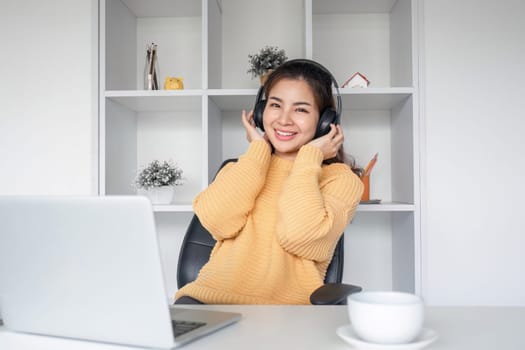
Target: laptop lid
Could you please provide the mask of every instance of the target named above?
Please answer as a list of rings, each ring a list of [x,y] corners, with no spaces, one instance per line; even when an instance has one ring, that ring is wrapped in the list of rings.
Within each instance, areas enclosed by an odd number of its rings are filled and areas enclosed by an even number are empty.
[[[137,196],[76,197],[58,196],[9,196],[0,198],[0,304],[5,325],[12,330],[48,335],[159,348],[169,348],[175,346],[169,308],[164,283],[158,243],[151,204],[146,198]]]

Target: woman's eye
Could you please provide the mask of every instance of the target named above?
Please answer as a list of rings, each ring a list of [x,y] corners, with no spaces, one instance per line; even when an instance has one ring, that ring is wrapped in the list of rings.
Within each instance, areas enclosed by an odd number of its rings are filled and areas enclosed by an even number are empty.
[[[301,113],[308,113],[308,110],[307,110],[303,108],[298,108],[297,107],[296,112]]]
[[[270,106],[272,108],[278,108],[281,106],[279,104],[275,103],[271,103]]]

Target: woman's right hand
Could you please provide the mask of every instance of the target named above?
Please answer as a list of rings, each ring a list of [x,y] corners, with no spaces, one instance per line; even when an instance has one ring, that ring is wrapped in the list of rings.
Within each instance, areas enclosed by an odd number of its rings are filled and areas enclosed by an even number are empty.
[[[251,142],[255,140],[265,140],[267,141],[266,137],[258,130],[253,119],[253,110],[252,110],[247,114],[245,110],[243,110],[242,113],[242,123],[246,131],[247,141]]]

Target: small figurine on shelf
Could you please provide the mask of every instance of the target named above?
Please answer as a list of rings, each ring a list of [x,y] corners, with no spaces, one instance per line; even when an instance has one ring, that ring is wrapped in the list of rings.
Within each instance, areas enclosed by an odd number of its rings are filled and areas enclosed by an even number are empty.
[[[144,90],[158,90],[159,88],[158,78],[159,70],[158,65],[157,44],[152,43],[147,46],[146,62],[144,72]]]
[[[360,203],[363,204],[378,204],[382,201],[379,199],[370,199],[370,179],[371,173],[378,159],[378,153],[376,153],[368,163],[365,168],[362,176],[360,177],[362,182],[363,182],[364,188]]]
[[[167,90],[180,90],[184,89],[183,78],[181,77],[166,77],[164,85],[164,89]]]
[[[356,72],[342,84],[342,88],[350,87],[351,88],[357,88],[355,87],[362,88],[367,88],[370,83],[370,81],[364,75],[359,72]]]

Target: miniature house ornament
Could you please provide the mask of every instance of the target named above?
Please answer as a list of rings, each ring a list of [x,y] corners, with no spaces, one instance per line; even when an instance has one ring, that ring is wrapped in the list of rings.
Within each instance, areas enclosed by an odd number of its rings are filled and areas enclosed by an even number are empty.
[[[342,88],[348,87],[353,88],[367,88],[370,83],[370,81],[362,74],[358,72],[355,72],[351,77],[346,80],[342,86]]]

